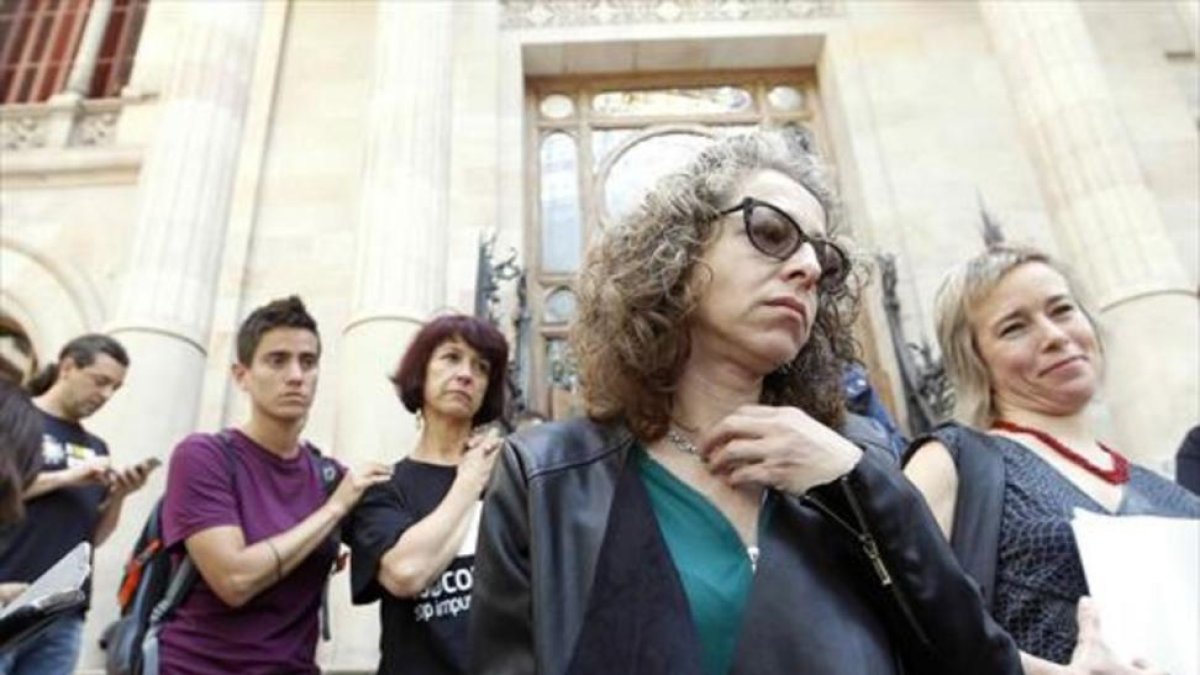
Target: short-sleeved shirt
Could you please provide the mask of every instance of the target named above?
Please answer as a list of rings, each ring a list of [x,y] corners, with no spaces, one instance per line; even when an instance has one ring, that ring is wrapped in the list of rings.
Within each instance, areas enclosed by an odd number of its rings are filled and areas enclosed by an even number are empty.
[[[98,484],[59,488],[26,502],[26,518],[7,534],[8,544],[0,555],[0,581],[32,582],[81,542],[91,541],[100,516],[100,506],[106,498],[107,488]],[[43,413],[42,472],[61,471],[95,458],[108,457],[108,448],[101,439],[87,432],[80,424]],[[90,580],[85,590],[90,594]]]
[[[381,633],[379,673],[386,675],[465,673],[467,660],[467,627],[473,581],[474,555],[478,532],[479,508],[474,507],[470,527],[458,554],[444,572],[437,577],[431,586],[415,598],[398,598],[388,593],[377,581],[380,559],[410,527],[425,517],[439,505],[450,489],[457,475],[457,468],[405,459],[397,463],[391,481],[367,490],[344,531],[346,541],[351,547],[351,579],[353,599],[357,605],[380,600]]]
[[[259,593],[239,609],[226,605],[200,577],[164,628],[160,637],[161,670],[164,674],[243,675],[274,673],[318,673],[315,663],[319,612],[323,590],[337,551],[337,542],[330,538],[281,581]],[[190,435],[175,448],[170,460],[162,516],[165,546],[183,555],[186,538],[217,526],[240,526],[247,546],[290,529],[316,511],[327,500],[318,463],[306,450],[289,459],[280,458],[235,429],[227,431],[235,474],[217,436],[205,434]]]

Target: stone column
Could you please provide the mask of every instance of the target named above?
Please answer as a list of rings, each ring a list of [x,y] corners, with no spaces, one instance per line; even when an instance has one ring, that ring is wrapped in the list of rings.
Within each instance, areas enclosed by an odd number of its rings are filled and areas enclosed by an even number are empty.
[[[1024,2],[986,0],[980,3],[985,22],[1017,106],[1020,122],[1035,161],[1051,212],[1054,234],[1062,252],[1100,310],[1105,346],[1107,403],[1112,414],[1119,448],[1135,459],[1154,465],[1169,457],[1195,419],[1200,399],[1199,373],[1200,315],[1194,279],[1189,279],[1173,247],[1121,120],[1078,5],[1071,0]]]
[[[85,98],[94,73],[104,34],[108,25],[114,0],[93,0],[65,88],[64,93],[71,93],[80,98]]]
[[[100,413],[92,426],[108,441],[116,462],[125,463],[154,455],[166,460],[172,448],[196,423],[218,272],[254,62],[262,8],[260,0],[225,0],[189,3],[161,108],[159,122],[140,174],[136,221],[115,316],[108,329],[128,349],[132,362],[124,387]],[[150,485],[127,503],[117,535],[98,551],[96,589],[116,589],[123,561],[152,501],[161,493],[165,471],[155,473]],[[115,615],[113,592],[96,592],[90,615],[110,619]],[[89,621],[85,663],[98,663],[93,632],[103,628],[103,620]]]
[[[335,455],[350,463],[371,459],[392,463],[410,451],[416,438],[413,418],[403,409],[387,377],[415,332],[445,300],[445,263],[447,243],[451,104],[452,2],[378,2],[377,30],[356,249],[356,271],[351,317],[345,329],[341,350]],[[373,668],[377,662],[377,632],[338,630],[337,637],[338,668]],[[342,607],[337,616],[340,625],[375,623],[374,614]]]
[[[69,144],[76,122],[82,111],[82,102],[86,98],[104,36],[111,14],[113,0],[94,0],[87,14],[83,31],[64,89],[49,98],[45,105],[52,111],[47,126],[47,142],[50,147],[64,147]]]
[[[1192,46],[1194,59],[1200,60],[1200,0],[1175,0],[1174,5]]]

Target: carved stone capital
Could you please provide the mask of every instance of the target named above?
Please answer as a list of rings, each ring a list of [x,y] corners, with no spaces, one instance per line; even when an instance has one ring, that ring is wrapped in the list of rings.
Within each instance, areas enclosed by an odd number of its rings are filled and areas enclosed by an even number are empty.
[[[583,2],[579,0],[500,0],[503,9],[502,27],[512,29],[577,27],[637,24],[672,24],[696,22],[797,20],[839,16],[844,10],[842,0],[603,0],[597,2]]]

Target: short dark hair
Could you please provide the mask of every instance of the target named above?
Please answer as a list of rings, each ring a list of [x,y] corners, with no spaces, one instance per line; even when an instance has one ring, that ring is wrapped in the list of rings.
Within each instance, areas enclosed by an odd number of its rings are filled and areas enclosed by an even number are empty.
[[[391,379],[404,406],[411,412],[417,413],[424,405],[424,387],[428,361],[438,346],[449,339],[460,338],[478,352],[489,365],[488,385],[480,408],[472,420],[476,426],[498,419],[504,411],[505,373],[508,354],[508,343],[502,333],[488,321],[467,315],[453,314],[439,317],[426,324],[412,339]]]
[[[39,396],[49,390],[57,382],[59,366],[64,359],[69,358],[81,369],[92,365],[99,354],[104,354],[112,358],[122,366],[128,368],[130,364],[130,359],[124,347],[115,339],[107,335],[92,333],[79,336],[68,342],[59,353],[57,362],[50,363],[28,382],[27,388],[32,395]]]
[[[274,300],[253,310],[239,327],[236,341],[237,359],[243,366],[250,366],[256,350],[265,334],[270,331],[279,328],[293,328],[311,331],[318,339],[318,351],[320,347],[320,337],[316,322],[308,312],[301,299],[296,294],[283,298]]]
[[[0,380],[0,525],[8,525],[19,521],[24,515],[22,496],[41,468],[41,455],[43,428],[42,418],[26,392],[16,383]]]

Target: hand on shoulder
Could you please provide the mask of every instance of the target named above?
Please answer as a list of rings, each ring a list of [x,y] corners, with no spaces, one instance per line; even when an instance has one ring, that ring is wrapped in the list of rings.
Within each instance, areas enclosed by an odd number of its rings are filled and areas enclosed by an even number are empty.
[[[356,505],[368,488],[391,479],[394,467],[377,462],[365,462],[354,467],[347,467],[341,480],[326,503],[342,518]]]

